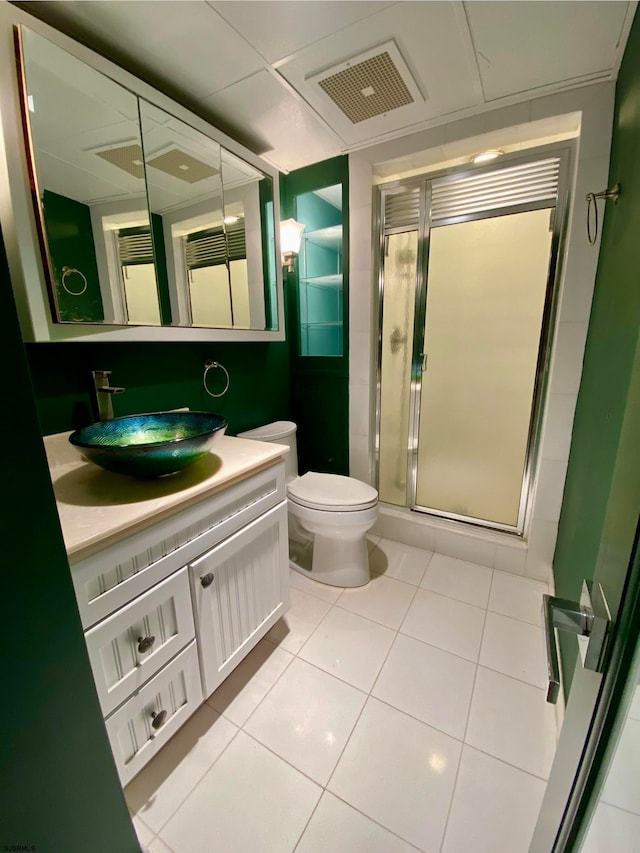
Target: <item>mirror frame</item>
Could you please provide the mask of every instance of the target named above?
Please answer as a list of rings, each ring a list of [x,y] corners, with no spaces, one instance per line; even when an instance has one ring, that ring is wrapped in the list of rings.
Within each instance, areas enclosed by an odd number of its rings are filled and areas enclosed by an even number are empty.
[[[8,49],[0,52],[0,70],[8,84],[0,89],[0,119],[2,130],[0,141],[0,218],[23,337],[26,342],[126,342],[285,341],[284,298],[278,224],[280,220],[279,189],[279,171],[209,123],[125,70],[54,29],[9,4],[0,4],[0,35]],[[54,322],[39,236],[23,127],[18,68],[14,52],[20,24],[25,26],[127,89],[201,132],[273,180],[278,330],[218,329],[197,327],[120,325]]]

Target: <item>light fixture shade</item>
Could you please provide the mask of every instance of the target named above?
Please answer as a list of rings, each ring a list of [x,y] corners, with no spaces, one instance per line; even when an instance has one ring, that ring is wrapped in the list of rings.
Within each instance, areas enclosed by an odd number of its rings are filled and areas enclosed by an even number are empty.
[[[492,149],[481,152],[477,154],[472,157],[472,162],[476,164],[488,162],[497,158],[505,152],[499,149]]]
[[[280,222],[280,231],[281,251],[283,255],[292,252],[298,254],[300,247],[301,237],[306,225],[296,222],[293,218]]]

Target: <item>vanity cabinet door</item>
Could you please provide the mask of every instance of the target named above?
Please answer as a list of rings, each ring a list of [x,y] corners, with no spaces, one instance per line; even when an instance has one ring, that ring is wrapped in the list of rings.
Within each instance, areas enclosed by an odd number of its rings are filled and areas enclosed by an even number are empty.
[[[159,584],[87,632],[85,638],[103,714],[107,715],[147,681],[194,637],[194,627],[187,572],[184,568]]]
[[[281,503],[190,565],[191,587],[202,678],[205,697],[209,696],[284,612],[289,606],[287,514],[286,503]]]

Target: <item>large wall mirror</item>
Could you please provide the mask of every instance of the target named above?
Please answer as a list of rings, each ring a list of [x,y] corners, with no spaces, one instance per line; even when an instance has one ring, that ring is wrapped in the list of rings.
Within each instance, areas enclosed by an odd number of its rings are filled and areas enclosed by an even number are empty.
[[[273,178],[221,146],[216,140],[131,91],[30,29],[20,27],[23,112],[34,200],[52,313],[55,323],[196,327],[231,330],[276,330],[278,326],[274,193]]]

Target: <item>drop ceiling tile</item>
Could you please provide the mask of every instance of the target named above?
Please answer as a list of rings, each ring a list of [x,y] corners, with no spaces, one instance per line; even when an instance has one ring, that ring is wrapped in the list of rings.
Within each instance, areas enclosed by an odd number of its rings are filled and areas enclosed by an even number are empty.
[[[491,100],[569,81],[607,73],[614,67],[620,38],[628,7],[627,1],[544,3],[527,1],[514,3],[490,2],[466,2],[465,8],[476,52],[486,100]]]
[[[203,0],[183,0],[179,2],[167,2],[160,0],[95,0],[89,4],[63,1],[55,4],[58,16],[85,28],[96,37],[111,44],[121,56],[127,56],[139,67],[146,67],[157,77],[163,77],[174,89],[181,88],[193,98],[204,97],[256,71],[265,65],[262,57],[219,15]]]
[[[474,60],[469,48],[465,22],[460,15],[460,5],[456,3],[436,3],[408,2],[395,5],[339,31],[329,38],[322,39],[301,51],[289,61],[280,64],[278,70],[327,121],[348,144],[361,144],[386,134],[395,134],[425,121],[477,105],[479,97],[479,88]],[[391,111],[386,114],[353,124],[310,79],[321,72],[386,42],[394,41],[426,99]]]
[[[397,4],[387,2],[363,2],[352,0],[345,2],[316,2],[309,0],[301,2],[239,2],[235,0],[222,0],[222,2],[209,2],[210,6],[218,12],[240,33],[271,63],[293,54],[299,50],[356,22]]]
[[[279,168],[287,171],[340,154],[344,147],[341,139],[317,119],[312,110],[287,90],[270,72],[264,70],[204,100],[203,105],[242,127],[249,116],[251,132],[262,139],[270,149],[262,153]]]

